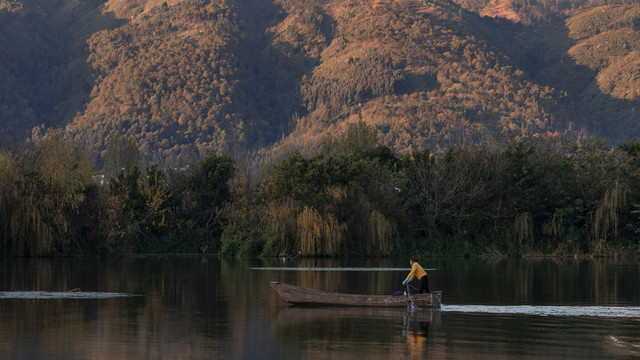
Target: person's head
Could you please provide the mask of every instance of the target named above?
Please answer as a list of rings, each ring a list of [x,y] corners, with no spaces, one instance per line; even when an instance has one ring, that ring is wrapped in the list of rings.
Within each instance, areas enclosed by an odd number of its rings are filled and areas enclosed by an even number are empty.
[[[415,256],[411,256],[410,259],[410,264],[412,264],[416,262],[418,262],[418,258]]]

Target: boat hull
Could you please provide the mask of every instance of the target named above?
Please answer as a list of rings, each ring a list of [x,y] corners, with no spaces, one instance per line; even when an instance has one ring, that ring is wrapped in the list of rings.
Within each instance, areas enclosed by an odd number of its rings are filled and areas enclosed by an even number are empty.
[[[273,281],[270,284],[274,291],[279,294],[283,301],[292,304],[315,304],[345,306],[393,307],[405,307],[413,303],[416,306],[426,308],[440,308],[441,304],[441,292],[439,291],[423,294],[402,295],[398,296],[384,295],[347,294],[310,289]]]

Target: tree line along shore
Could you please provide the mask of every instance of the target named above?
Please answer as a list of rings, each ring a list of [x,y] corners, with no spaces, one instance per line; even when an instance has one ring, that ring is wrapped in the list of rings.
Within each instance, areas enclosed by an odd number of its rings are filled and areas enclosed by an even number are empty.
[[[231,157],[214,154],[180,168],[164,168],[157,164],[141,165],[135,142],[129,138],[111,138],[98,172],[89,152],[73,145],[60,131],[50,131],[40,138],[6,147],[0,151],[0,256],[103,256],[142,253],[204,253],[225,256],[281,256],[300,252],[304,256],[391,256],[413,254],[452,256],[637,256],[640,243],[640,143],[632,142],[614,147],[595,137],[567,144],[555,138],[498,137],[473,145],[451,148],[438,157],[428,150],[399,155],[378,142],[376,130],[361,122],[353,124],[341,137],[327,137],[318,153],[310,155],[294,152],[261,170],[261,175],[252,181]]]

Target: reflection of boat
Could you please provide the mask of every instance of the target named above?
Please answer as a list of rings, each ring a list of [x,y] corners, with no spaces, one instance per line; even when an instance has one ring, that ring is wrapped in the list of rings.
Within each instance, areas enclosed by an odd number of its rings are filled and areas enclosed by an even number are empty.
[[[440,321],[440,312],[428,310],[413,311],[409,311],[405,308],[352,307],[334,307],[286,307],[281,310],[275,320],[275,323],[279,326],[291,326],[302,325],[313,322],[337,320],[350,319],[370,319],[396,321],[404,322],[408,328],[409,319],[421,323],[436,323]]]
[[[441,302],[441,291],[431,292],[433,293],[394,296],[390,295],[347,294],[314,290],[273,281],[269,283],[285,302],[295,304],[321,304],[330,305],[353,306],[388,307],[405,307],[413,303],[415,306],[427,308],[440,308]]]

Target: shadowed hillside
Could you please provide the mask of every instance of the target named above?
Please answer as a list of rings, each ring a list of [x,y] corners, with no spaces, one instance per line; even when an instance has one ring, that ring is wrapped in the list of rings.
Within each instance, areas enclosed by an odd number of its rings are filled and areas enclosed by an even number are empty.
[[[587,11],[563,20],[557,21],[524,35],[522,42],[526,50],[522,56],[522,66],[536,82],[555,88],[566,95],[565,105],[562,110],[566,118],[575,119],[582,119],[582,125],[591,133],[597,134],[612,142],[624,142],[636,139],[638,135],[638,116],[636,111],[638,104],[638,90],[637,75],[640,64],[638,57],[640,30],[637,25],[640,13],[640,7],[635,6],[606,6]]]
[[[86,61],[87,53],[83,50],[86,37],[97,30],[115,25],[113,19],[95,10],[101,1],[30,1],[0,0],[0,120],[2,124],[0,128],[0,139],[30,134],[34,126],[56,127],[70,122],[74,115],[84,106],[93,82],[93,73]]]

